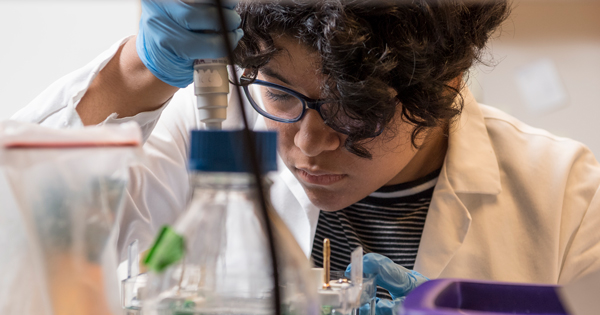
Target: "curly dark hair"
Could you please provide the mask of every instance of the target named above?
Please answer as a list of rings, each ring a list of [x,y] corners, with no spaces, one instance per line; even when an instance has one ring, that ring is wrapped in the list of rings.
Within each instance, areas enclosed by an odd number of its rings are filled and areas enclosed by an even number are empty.
[[[455,79],[466,73],[475,61],[480,61],[486,42],[497,27],[508,17],[510,9],[507,0],[495,1],[449,0],[410,0],[400,1],[378,0],[285,0],[265,2],[242,1],[236,9],[244,19],[243,28],[245,34],[235,51],[234,57],[237,65],[250,71],[253,76],[280,50],[274,46],[273,37],[281,35],[293,36],[320,55],[320,71],[328,80],[321,88],[323,93],[338,100],[338,108],[345,116],[362,121],[359,126],[348,125],[334,116],[325,122],[332,128],[348,135],[344,148],[357,155],[368,159],[372,156],[362,145],[384,128],[388,127],[400,105],[403,121],[415,125],[411,137],[413,146],[417,147],[416,138],[425,130],[448,123],[461,113],[464,101],[457,97],[462,86],[457,87]]]

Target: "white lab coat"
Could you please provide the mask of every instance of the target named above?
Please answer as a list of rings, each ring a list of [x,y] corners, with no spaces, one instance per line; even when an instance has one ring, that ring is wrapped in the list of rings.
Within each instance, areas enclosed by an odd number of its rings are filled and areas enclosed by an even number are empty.
[[[432,198],[414,269],[431,278],[450,277],[555,284],[565,283],[594,270],[600,269],[600,199],[597,191],[600,184],[600,166],[588,148],[578,142],[554,136],[542,130],[531,127],[496,109],[478,104],[468,91],[464,91],[465,106],[462,114],[451,128],[447,154]],[[121,119],[111,116],[104,123],[119,123],[131,120],[139,122],[148,141],[143,146],[148,159],[144,165],[131,169],[132,179],[119,241],[122,256],[126,244],[136,238],[147,246],[161,225],[173,222],[185,207],[190,190],[186,168],[189,129],[199,127],[192,88],[177,92],[168,105],[154,112],[142,113],[134,117]],[[115,53],[122,40],[86,66],[54,84],[12,118],[62,128],[80,128],[82,124],[74,109],[94,77]],[[273,204],[287,224],[305,253],[309,256],[320,211],[308,199],[299,183],[282,163],[272,190]],[[229,119],[235,123],[236,112],[232,112]]]

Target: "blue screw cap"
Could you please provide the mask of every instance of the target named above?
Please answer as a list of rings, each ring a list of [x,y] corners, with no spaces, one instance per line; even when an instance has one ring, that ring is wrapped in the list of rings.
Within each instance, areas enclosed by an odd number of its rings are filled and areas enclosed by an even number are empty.
[[[246,146],[244,135],[242,130],[229,131],[219,130],[193,130],[191,133],[189,165],[189,169],[194,171],[248,173],[252,172],[252,168],[248,150]],[[260,170],[263,174],[268,172],[277,170],[277,132],[263,131],[252,132],[260,166]]]

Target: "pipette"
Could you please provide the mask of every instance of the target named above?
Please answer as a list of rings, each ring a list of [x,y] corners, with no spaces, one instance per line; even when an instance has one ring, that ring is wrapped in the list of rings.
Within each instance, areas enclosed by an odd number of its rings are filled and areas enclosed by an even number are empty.
[[[195,94],[197,98],[197,107],[200,122],[204,123],[205,129],[210,130],[220,130],[222,123],[227,117],[227,108],[228,102],[229,84],[227,68],[227,58],[220,58],[218,59],[199,59],[194,61],[194,84]]]
[[[227,117],[227,113],[229,86],[229,82],[227,69],[228,57],[213,59],[198,59],[194,61],[194,72],[193,76],[194,84],[194,89],[197,100],[197,107],[200,122],[204,124],[205,129],[210,130],[220,130],[222,123]],[[195,0],[184,0],[188,3],[203,3],[203,1]],[[202,33],[218,34],[221,32],[215,31],[202,31]],[[220,3],[215,3],[218,7]]]

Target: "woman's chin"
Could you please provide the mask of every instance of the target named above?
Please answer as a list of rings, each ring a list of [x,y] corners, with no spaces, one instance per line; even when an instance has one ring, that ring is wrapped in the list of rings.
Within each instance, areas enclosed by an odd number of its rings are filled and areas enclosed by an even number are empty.
[[[305,191],[312,204],[324,211],[337,211],[345,208],[362,199],[361,197],[357,198],[357,196],[334,190],[330,190],[321,188],[309,187],[302,185]]]

